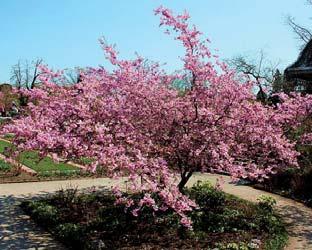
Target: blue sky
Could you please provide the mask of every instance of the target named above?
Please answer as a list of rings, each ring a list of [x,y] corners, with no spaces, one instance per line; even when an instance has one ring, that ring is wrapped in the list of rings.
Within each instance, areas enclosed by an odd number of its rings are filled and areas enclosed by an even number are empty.
[[[312,6],[308,6],[304,0],[169,0],[165,1],[155,0],[58,0],[0,0],[0,82],[8,82],[10,77],[10,68],[19,60],[42,58],[50,67],[59,69],[64,68],[91,66],[106,65],[105,59],[98,43],[98,38],[104,36],[109,43],[115,43],[123,58],[132,58],[135,52],[154,61],[167,62],[166,68],[170,71],[176,69],[181,65],[178,58],[184,52],[177,42],[166,36],[158,26],[158,18],[153,15],[153,9],[161,5],[171,8],[176,12],[187,10],[191,16],[191,21],[212,41],[211,48],[218,49],[221,58],[228,58],[240,54],[246,54],[253,55],[262,48],[273,61],[281,61],[280,67],[283,68],[294,61],[298,55],[299,45],[290,30],[285,24],[285,15],[290,14],[295,16],[297,21],[306,25],[312,25],[310,18]]]

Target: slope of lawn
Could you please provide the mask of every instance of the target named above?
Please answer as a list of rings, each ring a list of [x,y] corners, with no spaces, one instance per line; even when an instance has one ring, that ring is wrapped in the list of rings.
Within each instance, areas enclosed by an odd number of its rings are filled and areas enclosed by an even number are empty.
[[[10,171],[12,166],[4,161],[5,160],[0,159],[0,175],[1,173],[5,173],[9,171]]]
[[[53,161],[50,157],[46,157],[41,160],[40,159],[37,152],[31,151],[29,152],[24,152],[19,155],[19,161],[24,165],[36,171],[36,172],[53,171],[63,171],[74,170],[78,170],[77,168],[71,165],[64,163],[59,162],[59,163]]]
[[[33,151],[26,151],[28,152],[24,152],[19,155],[18,160],[20,162],[24,165],[38,172],[55,171],[60,171],[77,170],[79,169],[71,165],[64,163],[58,163],[53,161],[50,157],[46,157],[40,160],[40,159],[37,152]],[[12,144],[6,141],[0,140],[0,153],[7,155],[6,150],[6,148],[8,148],[12,147]]]
[[[5,153],[5,149],[12,146],[12,144],[8,142],[1,140],[0,141],[0,153],[3,154]]]

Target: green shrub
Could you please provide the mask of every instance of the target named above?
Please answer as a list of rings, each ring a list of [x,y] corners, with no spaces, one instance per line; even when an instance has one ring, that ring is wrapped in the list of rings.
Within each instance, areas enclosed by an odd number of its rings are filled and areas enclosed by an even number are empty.
[[[81,226],[73,223],[63,223],[65,224],[61,224],[56,227],[55,230],[57,237],[58,237],[66,242],[70,242],[70,247],[73,249],[77,248],[82,249],[81,246],[85,244],[84,230]]]
[[[67,205],[65,206],[71,205],[75,202],[78,196],[78,188],[76,187],[72,188],[64,189],[60,189],[54,196],[54,200],[57,201],[58,204],[62,204]]]
[[[224,224],[225,218],[223,213],[226,197],[224,193],[216,189],[212,186],[210,182],[203,182],[199,181],[192,187],[185,192],[198,204],[199,208],[193,211],[190,215],[192,219],[194,228],[197,230],[208,232],[224,232],[225,230]]]
[[[53,225],[57,223],[59,218],[58,211],[55,207],[50,205],[43,201],[32,201],[27,204],[27,208],[30,210],[31,210],[32,215],[34,218],[36,220],[47,225]]]
[[[246,243],[242,242],[240,243],[217,243],[216,245],[216,249],[221,250],[250,250],[253,248],[248,247],[248,245]]]
[[[285,229],[281,229],[280,231],[275,233],[272,237],[265,242],[265,249],[268,250],[277,250],[284,249],[285,245],[286,246],[288,239],[288,235]]]
[[[258,201],[258,206],[261,210],[262,209],[268,213],[271,214],[273,213],[274,206],[276,205],[276,201],[273,197],[262,195],[257,199]]]
[[[212,209],[221,208],[225,203],[225,201],[226,197],[224,192],[218,190],[212,186],[210,182],[207,181],[205,182],[198,181],[196,184],[187,191],[191,199],[195,200],[198,205],[203,209],[207,209],[211,210]]]

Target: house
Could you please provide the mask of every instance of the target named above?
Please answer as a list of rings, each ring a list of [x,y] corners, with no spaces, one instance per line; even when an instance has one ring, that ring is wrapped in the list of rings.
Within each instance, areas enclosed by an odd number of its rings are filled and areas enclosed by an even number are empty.
[[[298,91],[304,93],[312,94],[312,39],[311,39],[304,48],[301,52],[296,62],[295,62],[291,65],[285,69],[284,75],[287,82],[291,83],[293,83],[289,85],[293,87],[292,91]]]

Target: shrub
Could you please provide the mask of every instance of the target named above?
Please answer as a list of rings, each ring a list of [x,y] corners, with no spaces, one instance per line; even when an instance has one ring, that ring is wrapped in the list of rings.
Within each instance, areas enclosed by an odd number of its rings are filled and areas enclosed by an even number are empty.
[[[261,195],[263,196],[261,196],[257,199],[258,201],[258,205],[260,209],[262,209],[269,214],[271,214],[273,213],[273,209],[276,204],[276,200],[273,198],[269,196]]]
[[[74,203],[78,195],[78,189],[77,187],[73,187],[75,188],[62,189],[58,191],[55,195],[55,199],[59,204],[63,204],[70,205]]]
[[[58,209],[53,206],[50,205],[43,201],[33,201],[26,204],[27,209],[32,212],[31,213],[34,219],[45,225],[54,225],[58,222],[59,218]]]
[[[214,188],[211,183],[207,181],[203,182],[202,181],[198,181],[194,186],[189,189],[188,193],[191,199],[193,199],[196,203],[198,205],[203,209],[207,209],[211,210],[222,207],[225,203],[225,193]]]
[[[70,248],[74,249],[78,247],[81,248],[81,245],[87,244],[84,241],[85,237],[83,228],[79,225],[72,223],[65,223],[57,226],[55,230],[57,236],[66,242],[70,242]]]
[[[247,250],[251,249],[246,245],[248,244],[242,243],[219,243],[217,244],[216,245],[216,249],[221,250]]]

